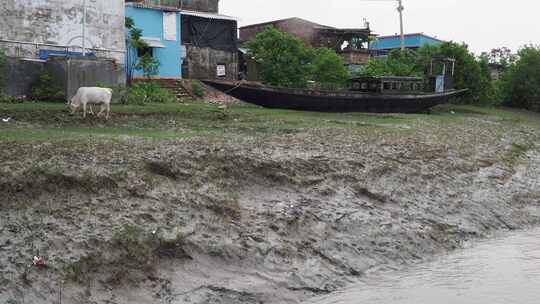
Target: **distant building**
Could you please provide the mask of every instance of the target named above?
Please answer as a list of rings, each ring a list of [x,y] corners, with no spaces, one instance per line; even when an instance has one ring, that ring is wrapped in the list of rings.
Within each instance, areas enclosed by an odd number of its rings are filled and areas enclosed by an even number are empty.
[[[318,29],[327,28],[333,28],[316,23],[301,18],[293,17],[295,18],[290,18],[255,24],[241,27],[240,30],[240,42],[243,43],[248,41],[255,37],[259,33],[264,31],[269,27],[274,27],[283,31],[294,35],[302,39],[308,46],[314,46]]]
[[[401,35],[392,35],[390,36],[380,36],[374,41],[369,44],[369,48],[375,51],[389,51],[401,48]],[[405,34],[405,47],[408,49],[417,49],[424,45],[435,45],[443,43],[443,41],[439,39],[426,35],[422,33],[415,33],[411,34]]]
[[[349,65],[366,63],[369,58],[368,42],[371,35],[371,31],[367,23],[365,28],[353,29],[341,29],[316,23],[300,18],[295,17],[263,23],[245,26],[240,28],[240,42],[243,43],[253,38],[259,33],[264,31],[269,27],[274,27],[283,31],[291,34],[303,40],[309,47],[325,47],[333,49],[344,57],[345,62]]]
[[[140,7],[150,7],[170,12],[178,12],[180,16],[179,50],[176,52],[182,57],[165,59],[167,64],[174,65],[175,75],[180,75],[184,78],[203,79],[227,79],[234,80],[238,78],[238,28],[236,18],[219,14],[219,0],[136,0],[128,5]],[[150,23],[154,24],[153,27],[159,26],[160,22],[154,19]],[[159,76],[168,76],[167,72]],[[140,18],[150,18],[142,16]],[[142,32],[145,37],[146,32]]]
[[[240,28],[240,42],[244,43],[255,37],[259,33],[264,31],[269,27],[274,27],[302,39],[308,47],[326,47],[334,50],[343,57],[346,65],[353,67],[367,63],[370,57],[369,40],[372,34],[368,24],[363,28],[342,29],[329,26],[323,25],[296,17],[263,23],[245,26]],[[241,67],[249,80],[257,80],[258,76],[256,72],[255,64],[249,58],[245,58],[245,65]]]
[[[182,67],[184,77],[194,79],[223,79],[234,80],[238,79],[239,70],[238,41],[238,29],[236,17],[227,16],[214,13],[210,13],[182,10],[182,45],[186,51],[186,55]]]
[[[183,53],[181,46],[181,17],[180,10],[172,8],[167,8],[137,3],[126,3],[125,12],[126,16],[132,18],[135,23],[135,27],[142,30],[142,39],[149,47],[142,50],[129,49],[129,55],[130,65],[143,55],[147,54],[158,60],[160,64],[156,77],[165,78],[181,78],[182,74],[181,66]],[[135,70],[133,76],[138,77],[144,76],[142,70]]]
[[[6,93],[12,95],[29,95],[33,84],[41,73],[47,72],[54,78],[59,88],[65,90],[66,97],[70,97],[80,85],[94,85],[98,82],[116,84],[125,82],[124,65],[125,51],[124,10],[123,1],[98,0],[86,1],[86,18],[84,18],[84,2],[80,0],[55,0],[39,1],[17,0],[2,0],[0,6],[0,49],[10,57],[7,71],[0,71],[7,75]],[[83,57],[83,44],[85,48],[85,56]]]

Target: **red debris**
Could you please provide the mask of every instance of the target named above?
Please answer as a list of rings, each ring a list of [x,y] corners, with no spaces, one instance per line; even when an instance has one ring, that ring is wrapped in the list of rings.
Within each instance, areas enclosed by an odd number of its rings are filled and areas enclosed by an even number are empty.
[[[41,267],[40,268],[47,266],[46,265],[45,261],[43,257],[34,256],[33,261],[33,265],[37,267]]]

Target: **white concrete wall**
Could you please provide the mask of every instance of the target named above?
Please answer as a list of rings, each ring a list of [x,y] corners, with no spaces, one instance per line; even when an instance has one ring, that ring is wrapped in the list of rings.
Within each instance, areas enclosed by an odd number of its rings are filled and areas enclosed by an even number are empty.
[[[4,42],[0,42],[0,48],[6,50],[10,56],[36,58],[40,48],[53,49],[61,49],[65,46],[71,46],[70,50],[79,52],[82,45],[82,38],[83,0],[0,0],[0,40],[12,40],[33,43],[57,45],[61,47],[20,44]],[[111,50],[109,51],[94,51],[101,57],[116,59],[120,65],[124,63],[125,40],[124,27],[124,0],[86,0],[87,6],[87,47]]]

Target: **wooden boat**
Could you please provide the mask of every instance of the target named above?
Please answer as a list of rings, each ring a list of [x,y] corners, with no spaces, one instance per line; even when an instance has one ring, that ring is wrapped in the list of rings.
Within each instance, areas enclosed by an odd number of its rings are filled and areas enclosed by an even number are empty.
[[[392,76],[374,77],[361,77],[349,79],[349,91],[329,91],[279,88],[263,86],[258,84],[243,82],[229,82],[212,80],[204,81],[207,85],[246,102],[270,108],[325,112],[363,112],[386,113],[416,113],[423,112],[439,104],[446,103],[465,94],[468,89],[454,90],[453,76],[455,69],[455,60],[443,57],[432,58],[427,79],[416,77],[396,77]]]
[[[404,82],[395,78],[391,81],[387,79],[379,79],[373,78],[369,83],[374,84],[378,82],[382,83],[379,91],[369,91],[369,84],[367,91],[348,91],[336,92],[313,90],[276,88],[247,83],[209,80],[203,82],[212,87],[245,102],[269,108],[324,112],[363,112],[386,113],[416,113],[423,112],[439,104],[446,103],[465,94],[468,90],[448,90],[441,92],[426,93],[415,90],[406,93],[400,88],[399,93],[391,88],[402,87]],[[386,83],[390,83],[390,89],[385,90]]]

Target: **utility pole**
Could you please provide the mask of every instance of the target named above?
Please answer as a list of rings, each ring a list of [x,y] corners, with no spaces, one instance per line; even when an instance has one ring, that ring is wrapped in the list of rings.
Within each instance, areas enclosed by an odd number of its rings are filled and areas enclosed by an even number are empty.
[[[402,52],[405,48],[405,38],[404,33],[403,14],[404,8],[402,2],[402,0],[398,0],[398,7],[397,9],[399,13],[400,17],[400,28],[401,46],[401,47]]]
[[[87,10],[86,1],[88,0],[83,0],[83,12],[82,31],[82,53],[83,57],[86,56],[86,20]]]

